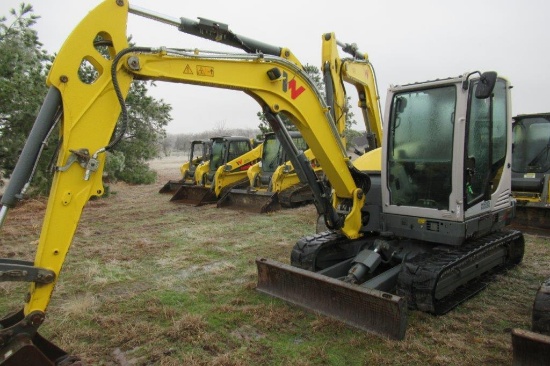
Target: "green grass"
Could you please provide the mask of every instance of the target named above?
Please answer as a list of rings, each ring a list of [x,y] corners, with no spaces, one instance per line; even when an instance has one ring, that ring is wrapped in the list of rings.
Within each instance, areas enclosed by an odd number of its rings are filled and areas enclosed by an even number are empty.
[[[169,196],[156,193],[159,187],[115,185],[116,194],[105,200],[94,201],[86,208],[40,332],[68,352],[78,355],[90,365],[132,364],[137,365],[389,365],[482,365],[511,364],[512,357],[510,331],[516,327],[528,329],[530,321],[530,308],[540,281],[550,276],[550,240],[527,235],[525,259],[521,265],[500,276],[483,292],[445,316],[438,317],[410,311],[406,338],[402,341],[389,341],[306,311],[256,291],[256,257],[266,257],[288,264],[290,251],[297,239],[314,232],[316,216],[313,206],[265,215],[242,213],[208,206],[194,207],[169,203]],[[14,218],[6,222],[6,235],[0,236],[0,256],[33,259],[41,218],[35,216],[44,206],[36,203],[32,213],[23,207],[13,210]],[[27,288],[22,284],[0,283],[0,312],[5,313],[19,308]]]

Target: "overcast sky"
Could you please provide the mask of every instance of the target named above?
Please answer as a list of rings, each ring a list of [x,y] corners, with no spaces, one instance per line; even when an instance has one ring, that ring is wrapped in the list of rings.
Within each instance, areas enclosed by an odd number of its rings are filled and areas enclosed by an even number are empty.
[[[493,70],[508,78],[514,86],[512,93],[514,115],[550,111],[550,73],[548,65],[548,55],[550,51],[550,29],[547,24],[550,13],[550,0],[452,0],[411,0],[315,1],[281,0],[274,2],[235,0],[181,1],[172,0],[134,0],[131,4],[174,17],[196,18],[201,17],[227,24],[234,33],[277,46],[289,48],[302,62],[320,67],[321,57],[321,34],[334,31],[339,41],[357,44],[361,52],[368,53],[377,75],[383,109],[388,86],[460,75],[466,71],[482,71]],[[260,110],[256,102],[241,92],[186,85],[157,83],[157,87],[150,89],[153,96],[173,105],[173,120],[166,129],[171,133],[190,133],[210,130],[220,126],[228,128],[256,128],[259,122],[255,114]],[[35,28],[44,47],[50,54],[57,52],[64,40],[83,17],[98,4],[100,0],[36,0],[25,2],[32,4],[36,15],[41,16]],[[127,32],[139,46],[164,46],[169,47],[231,50],[214,43],[178,32],[176,28],[141,18],[130,13]],[[18,7],[22,1],[11,0],[0,0],[0,15],[8,15],[9,9]]]

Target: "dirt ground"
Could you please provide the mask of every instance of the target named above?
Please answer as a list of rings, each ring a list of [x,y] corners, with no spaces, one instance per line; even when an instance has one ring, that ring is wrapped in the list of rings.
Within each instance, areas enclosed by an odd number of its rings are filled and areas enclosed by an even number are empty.
[[[48,309],[48,319],[41,328],[46,336],[64,349],[78,355],[90,365],[303,365],[502,365],[511,364],[512,354],[510,339],[511,328],[528,328],[532,301],[540,281],[550,275],[548,268],[550,239],[526,234],[526,255],[522,264],[498,279],[482,293],[444,317],[433,317],[420,312],[411,312],[406,339],[399,342],[388,341],[260,295],[254,290],[256,281],[254,258],[261,256],[288,263],[290,251],[297,239],[314,232],[316,214],[313,205],[268,215],[229,211],[208,206],[190,207],[168,203],[168,196],[157,193],[165,181],[179,178],[179,167],[185,159],[178,155],[152,161],[151,166],[158,174],[157,184],[134,186],[122,183],[112,184],[110,198],[90,201],[85,207],[61,276]],[[11,211],[0,234],[0,257],[33,260],[46,204],[45,200],[30,200]],[[0,282],[0,313],[14,311],[13,298],[23,298],[26,290],[7,282]]]

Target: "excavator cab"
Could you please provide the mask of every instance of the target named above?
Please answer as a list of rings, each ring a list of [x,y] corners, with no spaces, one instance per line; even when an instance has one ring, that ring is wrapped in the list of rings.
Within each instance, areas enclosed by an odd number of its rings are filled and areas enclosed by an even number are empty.
[[[550,113],[540,113],[514,116],[513,133],[514,139],[512,157],[512,193],[517,202],[514,224],[523,227],[550,229],[550,194],[549,190],[550,168]]]
[[[391,87],[388,92],[382,151],[382,171],[369,173],[372,185],[366,194],[367,205],[362,209],[362,237],[351,240],[332,230],[303,238],[296,243],[290,255],[291,267],[261,258],[257,260],[260,291],[337,319],[355,327],[396,339],[403,339],[406,327],[406,308],[415,309],[439,315],[446,313],[483,289],[487,283],[482,280],[496,271],[516,265],[523,258],[524,244],[522,233],[512,230],[503,230],[513,216],[513,201],[510,196],[511,124],[508,81],[491,73],[472,78],[473,72],[460,77]],[[365,154],[365,158],[373,157],[373,152]]]
[[[510,188],[510,169],[504,165],[509,158],[507,148],[510,131],[509,127],[506,80],[499,78],[490,92],[482,90],[483,99],[477,96],[484,85],[479,78],[462,85],[470,89],[464,90],[459,83],[448,80],[393,88],[388,97],[388,109],[387,133],[383,155],[382,185],[385,228],[397,235],[453,245],[461,245],[469,236],[480,236],[503,227],[507,221],[503,220],[473,228],[471,221],[475,222],[486,215],[492,215],[504,208],[503,215],[511,209],[508,193]]]
[[[183,164],[180,168],[182,178],[179,180],[169,180],[159,191],[159,193],[173,193],[179,189],[183,185],[195,185],[195,172],[198,166],[202,164],[207,163],[210,155],[211,144],[211,140],[193,140],[191,144],[189,156],[189,160]]]

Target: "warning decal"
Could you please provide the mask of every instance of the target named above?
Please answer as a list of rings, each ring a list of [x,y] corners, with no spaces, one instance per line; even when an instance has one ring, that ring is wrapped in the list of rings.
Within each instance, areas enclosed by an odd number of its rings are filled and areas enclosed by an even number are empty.
[[[185,70],[184,68],[183,74],[190,74],[192,75],[193,73],[191,67],[188,65],[186,65]]]
[[[208,76],[213,77],[214,75],[214,68],[212,67],[206,66],[202,66],[198,65],[196,71],[197,71],[197,75],[204,76]]]

